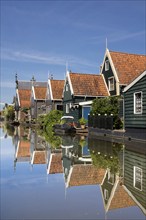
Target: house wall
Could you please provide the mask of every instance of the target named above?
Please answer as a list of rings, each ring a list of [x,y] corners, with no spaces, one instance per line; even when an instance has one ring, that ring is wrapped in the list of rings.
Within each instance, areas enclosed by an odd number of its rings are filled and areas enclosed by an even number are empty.
[[[113,77],[114,77],[114,87],[115,89],[113,91],[109,91],[110,95],[112,96],[116,95],[116,84],[115,78],[110,64],[109,62],[109,70],[107,71],[105,71],[105,63],[104,61],[102,73],[104,75],[105,81],[107,85],[108,88],[108,78]],[[105,61],[108,60],[108,56],[107,58],[106,56]]]
[[[146,76],[145,76],[141,79],[128,90],[124,93],[124,114],[125,124],[125,128],[128,132],[129,129],[146,129]],[[134,94],[135,92],[139,92],[142,91],[143,97],[143,107],[142,114],[134,114]]]
[[[135,198],[141,205],[146,211],[146,201],[145,197],[146,193],[146,154],[134,151],[135,150],[129,150],[127,146],[125,146],[124,161],[124,184],[126,187]],[[134,166],[136,166],[142,169],[142,189],[141,191],[139,190],[134,187]],[[145,146],[143,146],[143,149],[145,149]]]

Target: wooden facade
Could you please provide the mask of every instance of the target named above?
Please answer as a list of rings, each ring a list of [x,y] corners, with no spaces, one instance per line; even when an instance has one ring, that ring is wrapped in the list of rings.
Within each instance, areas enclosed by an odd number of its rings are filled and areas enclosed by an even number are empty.
[[[132,145],[127,144],[125,145],[124,162],[124,185],[126,190],[136,203],[142,210],[144,213],[145,215],[146,213],[146,154],[145,145],[143,144],[137,144],[140,145],[136,147]]]
[[[82,117],[85,117],[90,111],[91,105],[93,100],[98,97],[105,97],[109,95],[108,91],[105,84],[103,76],[96,74],[89,74],[77,73],[67,72],[64,88],[63,93],[63,111],[64,115],[70,115],[74,117],[76,122]]]
[[[127,135],[132,136],[139,138],[143,138],[146,139],[146,71],[144,71],[141,75],[134,80],[130,85],[125,88],[124,93],[124,116],[125,128]]]

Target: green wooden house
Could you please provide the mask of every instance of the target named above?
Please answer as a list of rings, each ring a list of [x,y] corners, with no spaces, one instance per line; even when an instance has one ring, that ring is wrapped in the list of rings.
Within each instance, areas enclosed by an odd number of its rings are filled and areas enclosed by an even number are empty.
[[[146,140],[146,71],[145,71],[140,75],[124,89],[124,118],[125,124],[126,136],[131,137],[138,138]]]
[[[137,146],[137,143],[132,143],[131,145],[131,142],[125,145],[124,160],[124,187],[127,192],[130,196],[135,202],[138,206],[143,212],[146,216],[146,151],[145,144],[143,143],[139,143]]]
[[[104,56],[103,63],[101,66],[101,74],[103,74],[107,86],[111,96],[117,96],[122,95],[122,92],[124,88],[128,85],[138,76],[145,70],[146,66],[146,56],[144,55],[137,54],[133,54],[121,52],[111,51],[107,49]]]
[[[102,75],[94,74],[85,74],[77,73],[67,72],[64,86],[63,95],[63,111],[64,115],[70,115],[74,117],[77,122],[81,117],[88,118],[88,112],[89,114],[91,108],[92,100],[98,97],[99,98],[109,96],[109,93],[105,83],[104,78]]]

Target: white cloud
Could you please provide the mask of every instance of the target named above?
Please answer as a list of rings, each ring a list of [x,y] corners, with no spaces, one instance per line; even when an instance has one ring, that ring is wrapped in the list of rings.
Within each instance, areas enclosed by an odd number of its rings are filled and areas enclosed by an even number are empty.
[[[84,59],[81,59],[77,57],[75,57],[68,55],[68,56],[63,55],[45,54],[45,53],[26,51],[26,52],[11,50],[13,49],[2,49],[1,56],[1,57],[3,60],[7,60],[23,62],[39,63],[56,65],[60,65],[65,66],[66,62],[67,61],[72,64],[77,64],[85,66],[90,66],[95,67],[96,65],[97,64],[88,61]]]

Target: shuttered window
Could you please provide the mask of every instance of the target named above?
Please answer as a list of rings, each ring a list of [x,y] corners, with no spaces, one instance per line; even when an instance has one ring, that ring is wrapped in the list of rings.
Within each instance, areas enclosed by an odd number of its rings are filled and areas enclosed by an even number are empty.
[[[142,190],[142,169],[138,167],[134,166],[134,187],[139,190]]]

